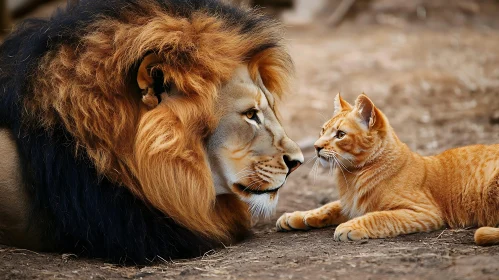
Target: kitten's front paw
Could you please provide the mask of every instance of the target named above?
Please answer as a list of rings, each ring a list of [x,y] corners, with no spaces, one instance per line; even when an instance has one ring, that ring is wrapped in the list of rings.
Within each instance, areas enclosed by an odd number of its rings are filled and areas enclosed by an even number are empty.
[[[277,231],[282,231],[303,230],[308,230],[309,228],[304,219],[305,212],[297,211],[296,212],[283,214],[277,221],[276,224]]]
[[[334,237],[335,241],[355,241],[363,239],[368,239],[369,237],[366,230],[361,227],[356,225],[356,224],[349,222],[345,222],[347,223],[340,224],[336,229],[334,233]]]

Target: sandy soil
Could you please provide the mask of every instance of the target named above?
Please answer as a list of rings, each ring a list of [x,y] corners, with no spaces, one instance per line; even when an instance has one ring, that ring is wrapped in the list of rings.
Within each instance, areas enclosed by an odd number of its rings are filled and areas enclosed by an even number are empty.
[[[321,125],[332,113],[333,96],[340,91],[348,101],[353,101],[358,94],[365,92],[386,114],[402,140],[414,150],[426,155],[436,153],[453,147],[478,143],[494,143],[499,141],[499,31],[480,25],[456,28],[398,24],[394,26],[348,24],[334,31],[317,25],[289,28],[287,34],[289,49],[296,63],[297,72],[292,95],[285,100],[281,111],[288,134],[303,145],[306,159],[310,159],[314,152],[308,147],[318,133]],[[499,279],[499,247],[478,247],[473,244],[474,229],[458,230],[446,229],[431,233],[416,234],[385,240],[372,240],[355,243],[339,243],[333,241],[333,228],[305,232],[275,233],[274,222],[282,212],[311,209],[336,198],[336,192],[327,170],[312,171],[312,161],[291,175],[281,194],[277,213],[273,218],[256,224],[253,237],[240,244],[210,252],[201,258],[192,260],[170,261],[147,267],[122,267],[95,260],[80,259],[72,255],[44,254],[0,246],[0,278],[11,279],[65,278],[98,279],[128,278],[245,279],[283,278],[289,279]]]

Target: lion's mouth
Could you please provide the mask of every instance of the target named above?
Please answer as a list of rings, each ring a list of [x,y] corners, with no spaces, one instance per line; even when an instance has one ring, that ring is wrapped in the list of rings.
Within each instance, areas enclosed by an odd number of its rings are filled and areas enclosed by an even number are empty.
[[[273,189],[267,190],[257,190],[251,189],[243,185],[239,184],[236,183],[235,186],[242,192],[255,195],[270,194],[277,193],[278,191],[282,186],[282,185]]]

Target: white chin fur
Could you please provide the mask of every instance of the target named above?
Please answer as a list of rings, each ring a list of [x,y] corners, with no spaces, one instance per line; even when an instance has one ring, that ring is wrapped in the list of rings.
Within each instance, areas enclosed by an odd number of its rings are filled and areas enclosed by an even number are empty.
[[[276,208],[278,201],[278,194],[276,194],[274,199],[270,199],[270,194],[260,194],[258,195],[252,195],[249,197],[242,197],[242,200],[250,206],[250,210],[251,214],[255,217],[261,217],[268,218],[275,213]]]
[[[320,164],[321,162],[322,167],[326,168],[330,166],[331,163],[325,159],[321,157],[320,160]]]

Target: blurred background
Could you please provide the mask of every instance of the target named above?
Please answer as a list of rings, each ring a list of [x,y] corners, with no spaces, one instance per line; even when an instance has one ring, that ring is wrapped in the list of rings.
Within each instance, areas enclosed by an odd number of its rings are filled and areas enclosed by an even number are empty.
[[[321,257],[307,259],[309,266],[321,269],[320,261],[337,261],[333,254],[320,255],[322,248],[315,247],[297,235],[272,235],[273,241],[277,238],[292,238],[260,246],[263,237],[273,231],[275,221],[280,213],[314,208],[336,198],[336,192],[327,170],[314,169],[313,146],[322,124],[333,114],[333,98],[338,93],[352,103],[361,92],[366,93],[387,116],[401,139],[413,150],[425,155],[429,155],[462,145],[499,143],[499,0],[231,0],[231,4],[258,8],[283,22],[287,47],[295,63],[296,72],[292,83],[291,92],[283,101],[280,110],[287,133],[302,146],[307,163],[291,175],[280,196],[277,214],[269,221],[260,221],[256,227],[258,241],[239,251],[235,249],[236,260],[248,247],[264,254],[267,247],[285,251],[292,259],[295,251]],[[463,261],[458,269],[449,257],[433,258],[430,254],[447,256],[468,248],[458,238],[472,242],[472,233],[466,232],[460,237],[453,234],[438,236],[441,242],[433,247],[418,243],[417,238],[427,238],[421,234],[406,243],[411,252],[424,252],[418,260],[429,264],[412,271],[423,277],[426,268],[432,273],[454,269],[465,271],[468,264],[480,279],[484,270],[480,270],[488,261]],[[1,28],[6,35],[13,23],[30,16],[49,16],[56,7],[64,5],[65,1],[0,0]],[[346,246],[341,253],[355,263],[369,261],[368,255],[360,256]],[[407,265],[403,258],[393,257],[393,252],[388,252],[386,256],[398,264]],[[277,244],[288,244],[289,239],[302,244],[289,250]],[[286,271],[289,259],[281,264],[273,262],[273,269],[281,267]],[[375,243],[372,248],[367,245],[366,253],[375,250],[379,251],[382,243]],[[319,233],[314,240],[327,240],[330,233]],[[375,265],[371,263],[364,267],[368,276]],[[235,265],[228,272],[237,275],[239,267]],[[443,239],[451,240],[452,246],[445,246]],[[345,269],[345,275],[352,271],[364,271]],[[383,259],[382,251],[375,257]],[[472,274],[462,274],[465,279]]]

